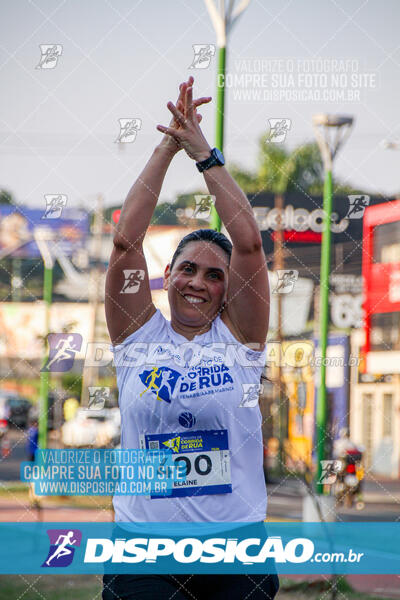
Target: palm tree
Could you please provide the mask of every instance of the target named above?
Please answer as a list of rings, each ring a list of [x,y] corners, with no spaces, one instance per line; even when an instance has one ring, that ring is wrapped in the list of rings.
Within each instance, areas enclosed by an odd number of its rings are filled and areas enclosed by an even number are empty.
[[[284,145],[268,142],[268,135],[264,135],[259,138],[259,151],[258,162],[255,173],[244,169],[234,163],[229,166],[229,171],[246,194],[255,194],[259,192],[269,192],[277,194],[283,194],[287,192],[294,192],[307,195],[323,195],[324,175],[323,166],[320,152],[316,143],[308,143],[300,145],[289,152]],[[366,193],[365,190],[359,190],[352,186],[343,184],[336,177],[335,182],[335,194],[344,195],[359,193]]]
[[[316,144],[310,143],[299,146],[290,153],[283,145],[267,142],[268,136],[264,135],[259,138],[259,153],[257,171],[253,173],[242,169],[234,164],[228,169],[245,193],[252,194],[263,191],[281,194],[287,192],[296,191],[300,193],[313,194],[323,193],[323,166],[319,150]]]

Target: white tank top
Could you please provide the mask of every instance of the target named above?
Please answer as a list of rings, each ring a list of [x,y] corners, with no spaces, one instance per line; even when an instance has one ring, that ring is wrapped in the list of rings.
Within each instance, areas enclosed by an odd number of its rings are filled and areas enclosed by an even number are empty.
[[[219,316],[215,318],[209,331],[195,337],[191,342],[173,329],[158,308],[149,321],[119,344],[110,348],[114,355],[121,415],[121,449],[145,448],[169,450],[176,456],[179,466],[186,465],[186,481],[175,483],[171,496],[158,498],[139,495],[114,495],[115,521],[136,522],[212,522],[263,521],[266,517],[267,496],[263,468],[262,418],[257,399],[261,375],[266,357],[266,347],[262,352],[251,349],[237,341]]]

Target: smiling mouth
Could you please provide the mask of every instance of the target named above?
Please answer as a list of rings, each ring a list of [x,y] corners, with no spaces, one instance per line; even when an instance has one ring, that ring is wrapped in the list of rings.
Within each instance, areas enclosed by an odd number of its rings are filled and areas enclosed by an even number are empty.
[[[206,302],[206,300],[198,297],[188,294],[183,296],[190,304],[198,304]]]

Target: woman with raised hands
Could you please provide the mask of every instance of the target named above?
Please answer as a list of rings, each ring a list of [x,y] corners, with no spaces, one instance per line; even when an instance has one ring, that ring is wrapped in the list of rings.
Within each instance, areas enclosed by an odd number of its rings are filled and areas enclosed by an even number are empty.
[[[268,273],[259,230],[246,196],[225,168],[223,153],[209,145],[200,127],[201,118],[196,109],[210,101],[211,97],[192,98],[194,78],[181,84],[177,102],[166,104],[172,116],[169,126],[156,125],[164,136],[129,192],[123,206],[116,230],[106,281],[106,317],[116,369],[121,417],[121,448],[168,449],[186,466],[187,477],[166,496],[114,495],[115,520],[123,531],[124,524],[135,522],[259,522],[265,520],[267,499],[263,468],[262,418],[258,403],[259,382],[265,362],[269,312],[269,292]],[[168,295],[171,317],[169,322],[152,302],[149,278],[142,245],[155,208],[166,172],[175,154],[183,149],[203,175],[209,192],[215,199],[215,207],[230,237],[210,229],[201,229],[190,233],[181,240],[165,270],[163,286]],[[173,576],[139,575],[104,575],[103,600],[140,598],[243,599],[273,599],[279,586],[276,575],[177,575]],[[156,349],[137,364],[128,357],[136,343]],[[185,352],[190,346],[191,361]]]

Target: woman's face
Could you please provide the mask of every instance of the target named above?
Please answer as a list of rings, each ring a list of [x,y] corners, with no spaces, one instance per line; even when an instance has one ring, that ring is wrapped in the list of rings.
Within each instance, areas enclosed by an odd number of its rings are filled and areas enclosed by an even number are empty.
[[[214,319],[226,297],[228,284],[229,258],[226,252],[216,244],[204,241],[192,241],[185,246],[181,254],[177,257],[171,272],[168,264],[164,274],[164,289],[168,291],[168,297],[171,310],[171,317],[184,325],[199,326],[209,323]]]

